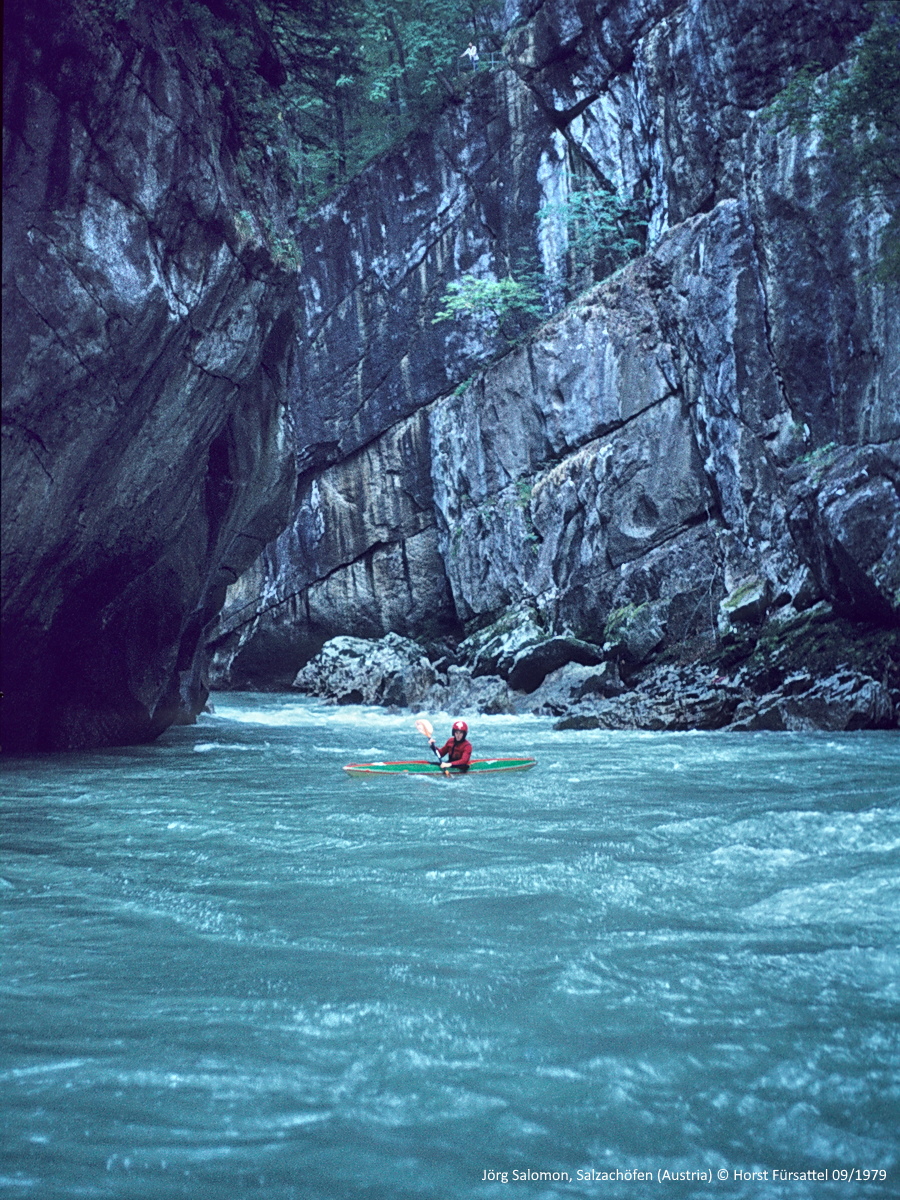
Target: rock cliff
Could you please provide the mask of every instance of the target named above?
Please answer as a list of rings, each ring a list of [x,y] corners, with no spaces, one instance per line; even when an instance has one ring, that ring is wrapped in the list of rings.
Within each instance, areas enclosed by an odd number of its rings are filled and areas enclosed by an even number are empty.
[[[467,272],[499,278],[520,267],[555,263],[555,249],[542,244],[535,215],[547,197],[547,181],[564,168],[565,145],[527,87],[509,69],[475,76],[465,93],[448,105],[436,128],[418,133],[370,167],[310,221],[298,236],[305,266],[298,279],[298,339],[289,403],[298,434],[299,492],[293,522],[255,566],[252,577],[233,588],[213,640],[216,651],[214,678],[222,685],[288,685],[297,669],[326,638],[347,632],[371,637],[391,631],[435,637],[442,630],[460,633],[461,624],[442,563],[441,536],[434,501],[435,473],[443,470],[446,448],[432,445],[431,406],[507,346],[492,327],[476,320],[458,327],[432,323],[448,282]],[[469,436],[462,429],[451,436],[454,442]]]
[[[435,121],[380,157],[292,234],[288,263],[264,230],[284,220],[274,185],[265,222],[257,220],[235,172],[228,114],[212,103],[197,41],[171,11],[137,3],[127,23],[58,4],[46,21],[17,16],[7,37],[7,154],[4,627],[7,748],[56,748],[140,740],[197,711],[212,686],[285,688],[331,637],[417,639],[431,666],[405,644],[397,702],[461,703],[467,679],[480,707],[527,707],[607,724],[752,727],[813,727],[829,693],[847,695],[845,727],[894,724],[900,703],[900,305],[873,271],[889,209],[855,200],[842,189],[822,142],[771,117],[765,107],[807,62],[840,73],[870,15],[858,0],[621,0],[509,0],[503,65],[470,78]],[[575,266],[565,208],[585,179],[641,202],[647,223],[640,255],[597,283]],[[448,284],[466,274],[495,279],[541,271],[550,319],[517,328],[514,349],[490,320],[433,323]],[[327,671],[312,665],[301,680],[328,694]],[[805,678],[796,662],[828,643]]]
[[[198,45],[176,7],[137,5],[128,23],[114,20],[113,6],[51,3],[7,12],[5,103],[3,504],[4,746],[7,750],[62,749],[144,740],[197,711],[206,698],[197,651],[226,591],[288,520],[296,475],[285,398],[293,341],[292,277],[235,218],[250,207],[235,177],[228,122],[210,97]]]
[[[341,291],[322,305],[326,282],[310,285],[320,312],[331,313],[300,353],[318,394],[346,396],[341,437],[354,456],[304,478],[293,526],[230,594],[216,638],[216,678],[225,686],[280,684],[328,637],[345,634],[376,638],[390,630],[419,638],[435,659],[448,649],[441,636],[510,625],[510,613],[533,613],[533,643],[561,638],[603,646],[635,684],[654,661],[717,660],[751,653],[770,618],[780,627],[823,603],[841,625],[844,656],[900,697],[896,638],[867,640],[870,630],[896,628],[900,588],[898,470],[900,371],[897,295],[872,277],[887,210],[855,202],[842,191],[826,147],[772,119],[766,108],[797,69],[812,60],[839,72],[867,15],[860,5],[636,2],[610,6],[549,2],[509,8],[508,70],[485,79],[423,144],[417,139],[368,171],[321,219],[318,267]],[[472,371],[499,347],[479,343],[478,324],[461,322],[451,337],[428,323],[441,282],[467,269],[500,278],[518,252],[540,259],[550,279],[565,273],[567,230],[554,216],[585,174],[648,200],[646,253],[570,302],[512,351]],[[379,251],[336,251],[335,222],[349,230],[362,221],[361,241]],[[378,343],[378,392],[361,381],[367,339]],[[334,266],[378,262],[368,282]],[[388,277],[403,303],[386,306],[377,290]],[[378,207],[392,195],[403,218],[390,225]],[[340,377],[323,378],[321,362],[343,364]],[[479,670],[468,641],[456,657]],[[547,673],[560,664],[556,652],[543,656]],[[342,354],[323,349],[337,335]],[[734,719],[736,701],[715,723]]]

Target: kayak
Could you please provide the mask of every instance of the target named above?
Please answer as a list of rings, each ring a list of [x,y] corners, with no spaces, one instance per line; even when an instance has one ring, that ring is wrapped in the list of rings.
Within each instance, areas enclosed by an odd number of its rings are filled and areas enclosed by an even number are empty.
[[[444,771],[435,760],[423,760],[392,762],[354,763],[344,766],[343,770],[353,777],[390,774],[448,775],[455,777],[474,772],[479,773],[496,773],[528,770],[535,766],[536,760],[532,758],[495,758],[491,759],[471,759],[466,773],[456,770]]]

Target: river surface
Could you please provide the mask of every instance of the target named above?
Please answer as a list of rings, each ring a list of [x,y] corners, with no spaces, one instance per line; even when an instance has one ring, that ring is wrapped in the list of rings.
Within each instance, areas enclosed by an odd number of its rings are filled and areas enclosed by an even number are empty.
[[[411,716],[364,708],[329,709],[291,696],[218,696],[217,712],[146,747],[8,761],[3,767],[3,1050],[1,1072],[5,1152],[0,1197],[138,1200],[473,1200],[678,1197],[895,1197],[900,1195],[898,868],[900,857],[900,736],[886,732],[840,735],[554,732],[548,720],[495,717],[472,720],[476,755],[534,753],[539,765],[527,775],[353,780],[340,769],[346,761],[424,756]],[[779,1178],[777,1172],[827,1172],[826,1180]]]

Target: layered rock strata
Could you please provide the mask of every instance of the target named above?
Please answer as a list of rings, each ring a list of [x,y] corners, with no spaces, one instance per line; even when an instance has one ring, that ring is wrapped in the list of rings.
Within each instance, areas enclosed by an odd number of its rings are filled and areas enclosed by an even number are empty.
[[[611,10],[549,2],[514,6],[507,55],[531,98],[505,82],[495,102],[515,96],[517,120],[527,111],[530,153],[491,159],[494,196],[518,189],[520,243],[530,219],[547,275],[559,279],[567,261],[567,230],[559,215],[578,182],[589,176],[648,200],[648,248],[643,256],[579,296],[520,345],[451,390],[477,353],[439,352],[448,387],[424,373],[416,426],[431,442],[426,455],[400,456],[387,429],[365,451],[416,497],[415,514],[370,524],[381,498],[347,502],[352,489],[330,483],[349,461],[307,479],[294,526],[258,568],[267,602],[248,606],[238,588],[227,606],[217,650],[220,682],[234,687],[264,681],[241,667],[268,636],[289,673],[327,637],[346,633],[373,638],[390,629],[418,637],[436,660],[446,651],[439,635],[517,624],[526,659],[502,658],[501,676],[514,685],[584,659],[565,648],[587,644],[631,681],[652,661],[687,656],[714,661],[735,631],[753,636],[826,602],[849,642],[871,647],[870,630],[896,628],[900,603],[898,464],[900,460],[900,373],[897,290],[877,283],[873,271],[888,210],[853,202],[836,178],[825,146],[774,121],[764,108],[797,68],[812,60],[839,71],[866,16],[857,5],[780,4],[628,3]],[[510,241],[492,236],[485,224],[482,258],[457,256],[453,269],[500,275]],[[415,582],[400,549],[427,535],[431,565]],[[394,227],[386,253],[429,240],[417,221],[404,232]],[[407,320],[399,346],[434,345],[431,328],[417,333]],[[483,670],[474,639],[458,648],[459,667]],[[447,173],[417,180],[418,194],[443,194]],[[360,196],[378,193],[386,174],[382,165],[359,184]],[[451,164],[462,160],[446,126],[437,133]],[[500,111],[504,138],[525,129]],[[422,618],[415,600],[440,617],[437,629]],[[340,201],[346,210],[357,204],[352,186]],[[373,474],[360,457],[356,480]],[[522,170],[541,186],[523,190]],[[862,671],[881,678],[879,660]]]
[[[566,171],[566,144],[516,74],[506,69],[474,76],[429,131],[421,131],[369,167],[308,222],[297,238],[305,265],[298,279],[298,339],[289,402],[297,432],[298,490],[293,522],[253,567],[253,584],[241,583],[231,590],[213,639],[212,679],[217,686],[282,686],[327,637],[349,632],[370,637],[391,631],[428,636],[462,631],[445,572],[434,494],[434,473],[442,469],[445,448],[432,445],[429,406],[508,346],[491,320],[475,318],[458,324],[434,323],[449,283],[468,273],[493,279],[546,266],[553,275],[560,248],[542,244],[535,216],[546,200],[546,180]],[[468,430],[447,431],[453,442],[468,437]]]

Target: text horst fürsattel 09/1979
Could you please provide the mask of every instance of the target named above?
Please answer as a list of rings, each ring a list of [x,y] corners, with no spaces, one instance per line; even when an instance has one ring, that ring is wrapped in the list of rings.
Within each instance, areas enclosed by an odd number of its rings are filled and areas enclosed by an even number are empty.
[[[664,1183],[690,1181],[717,1182],[788,1182],[793,1181],[886,1182],[888,1172],[883,1169],[845,1168],[808,1169],[794,1170],[779,1168],[760,1170],[733,1168],[719,1168],[715,1170],[672,1170],[660,1167],[656,1171],[635,1169],[579,1169],[573,1172],[530,1169],[489,1169],[482,1172],[481,1180],[485,1182],[507,1183],[524,1182],[607,1182],[611,1181]]]

